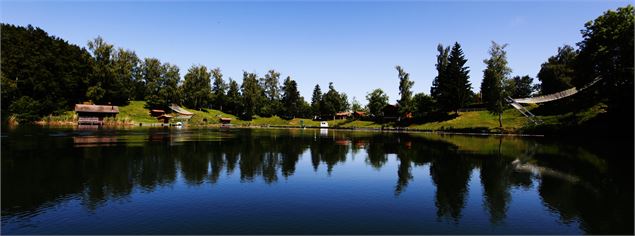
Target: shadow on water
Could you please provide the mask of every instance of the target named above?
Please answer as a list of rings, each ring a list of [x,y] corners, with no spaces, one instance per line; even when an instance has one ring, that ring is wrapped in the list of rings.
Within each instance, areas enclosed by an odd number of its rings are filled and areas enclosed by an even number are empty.
[[[269,185],[278,184],[281,180],[293,178],[299,161],[307,154],[314,172],[325,171],[330,175],[337,171],[338,165],[345,165],[353,155],[362,156],[367,166],[378,170],[384,168],[393,156],[397,158],[397,167],[393,171],[397,177],[393,194],[398,198],[412,188],[419,186],[408,186],[414,179],[416,167],[427,166],[435,191],[434,198],[437,220],[458,224],[463,218],[473,173],[478,173],[482,190],[482,204],[489,215],[489,222],[494,225],[503,223],[507,216],[514,189],[536,189],[544,206],[557,215],[564,224],[578,221],[583,232],[594,234],[633,234],[633,155],[625,155],[619,151],[632,149],[630,145],[617,142],[602,142],[590,147],[538,138],[387,133],[305,130],[269,130],[237,129],[228,131],[161,128],[156,129],[104,130],[78,130],[66,129],[14,130],[2,134],[2,221],[5,226],[9,219],[30,217],[41,209],[71,198],[79,199],[87,210],[94,211],[108,201],[127,198],[136,191],[152,192],[159,188],[172,186],[182,180],[186,185],[218,184],[222,175],[239,176],[241,183],[261,181]]]

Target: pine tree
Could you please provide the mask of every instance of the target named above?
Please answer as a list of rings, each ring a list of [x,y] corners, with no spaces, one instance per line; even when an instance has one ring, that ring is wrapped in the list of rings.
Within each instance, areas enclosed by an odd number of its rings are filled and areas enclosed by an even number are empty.
[[[319,84],[316,84],[313,91],[311,101],[311,107],[312,111],[315,116],[320,116],[321,114],[320,115],[321,108],[320,110],[320,105],[322,98],[322,93]]]
[[[226,110],[230,113],[236,115],[238,115],[240,110],[242,109],[241,106],[241,100],[240,87],[236,81],[229,78],[229,88],[226,95],[227,101],[226,105]]]
[[[288,76],[283,83],[282,92],[283,92],[282,99],[282,104],[284,108],[286,114],[284,115],[289,115],[293,117],[297,116],[299,113],[299,107],[301,104],[300,98],[301,98],[299,91],[297,89],[297,84],[295,80],[293,80]]]
[[[214,79],[212,86],[212,93],[213,101],[212,103],[214,108],[221,110],[223,110],[223,105],[225,105],[227,99],[225,93],[226,93],[227,85],[223,79],[223,75],[221,72],[220,68],[216,68],[211,71],[211,72]]]
[[[447,105],[446,109],[449,111],[454,111],[458,114],[458,109],[464,106],[470,100],[472,92],[471,89],[471,84],[469,81],[469,67],[465,66],[467,61],[460,46],[457,41],[454,45],[448,58],[448,64],[446,70],[447,84],[448,82],[447,90],[442,92],[444,93],[443,98],[448,100],[445,101]]]

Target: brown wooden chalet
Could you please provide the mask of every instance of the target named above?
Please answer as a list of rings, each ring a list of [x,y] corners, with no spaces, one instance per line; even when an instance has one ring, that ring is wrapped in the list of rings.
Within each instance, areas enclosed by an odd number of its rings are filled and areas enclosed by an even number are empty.
[[[366,113],[367,112],[358,111],[354,111],[352,115],[354,119],[359,119],[363,118],[367,116]]]
[[[335,119],[342,119],[340,120],[346,119],[351,116],[351,113],[349,112],[338,112],[337,114],[336,112]]]
[[[75,111],[78,116],[78,124],[103,125],[105,117],[115,117],[119,112],[118,106],[106,105],[95,105],[79,104],[75,104]]]
[[[173,118],[173,116],[171,115],[166,114],[162,114],[157,117],[158,121],[164,123],[164,124],[168,124],[171,118]]]
[[[165,114],[165,111],[163,110],[157,109],[153,109],[151,110],[150,111],[150,115],[153,117],[158,117]]]
[[[223,117],[219,118],[219,122],[222,124],[230,124],[232,119],[230,118],[221,118]]]

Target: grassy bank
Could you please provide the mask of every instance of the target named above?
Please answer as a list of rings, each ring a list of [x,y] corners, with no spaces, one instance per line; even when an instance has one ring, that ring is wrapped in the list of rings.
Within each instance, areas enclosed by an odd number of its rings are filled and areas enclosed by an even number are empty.
[[[503,114],[503,129],[499,128],[498,117],[486,111],[461,112],[456,116],[438,121],[411,124],[405,127],[398,127],[414,130],[445,131],[451,132],[506,133],[547,133],[568,127],[582,126],[599,115],[605,112],[606,107],[602,104],[597,105],[583,111],[575,113],[571,112],[557,115],[539,116],[537,117],[545,123],[536,126],[514,109],[508,109]],[[277,116],[267,117],[254,117],[252,121],[240,120],[236,116],[212,109],[195,110],[185,109],[195,114],[186,124],[193,126],[218,126],[220,117],[231,118],[233,125],[241,127],[299,127],[303,125],[309,127],[319,127],[319,121],[298,118],[287,120]],[[140,123],[147,124],[158,124],[157,120],[149,114],[144,101],[133,101],[128,105],[119,107],[120,112],[117,117],[108,121],[112,124],[124,124],[135,125]],[[383,128],[397,128],[394,123],[376,123],[371,121],[351,120],[330,120],[328,126],[338,128],[374,129]],[[58,116],[49,116],[43,119],[38,123],[51,125],[60,124],[71,124],[76,123],[77,117],[71,110]]]

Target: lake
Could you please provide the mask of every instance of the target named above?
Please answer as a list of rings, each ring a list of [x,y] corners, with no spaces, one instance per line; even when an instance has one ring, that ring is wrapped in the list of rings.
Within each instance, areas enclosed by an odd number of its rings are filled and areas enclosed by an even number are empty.
[[[1,234],[633,234],[633,141],[579,139],[575,140],[540,137],[455,135],[307,129],[206,129],[166,128],[90,129],[24,127],[2,130]]]

